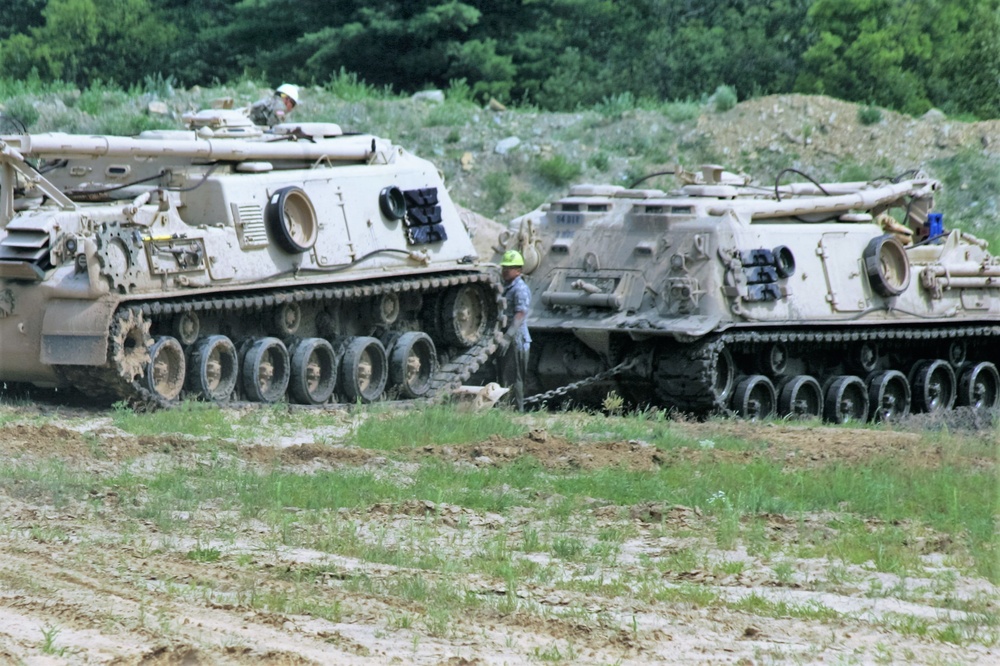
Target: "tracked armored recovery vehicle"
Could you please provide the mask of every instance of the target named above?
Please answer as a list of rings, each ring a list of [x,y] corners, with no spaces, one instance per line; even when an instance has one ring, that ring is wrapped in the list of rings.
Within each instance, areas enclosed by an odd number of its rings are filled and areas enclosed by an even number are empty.
[[[370,135],[346,135],[333,123],[284,124],[265,134],[237,112],[215,111],[189,115],[189,130],[149,131],[136,138],[50,134],[0,136],[0,385],[75,387],[94,397],[168,403],[189,394],[211,400],[290,401],[316,405],[334,400],[373,401],[386,393],[401,398],[427,397],[463,382],[493,352],[503,303],[495,271],[482,264],[436,167],[386,140]]]
[[[677,169],[679,187],[673,191],[585,185],[572,188],[569,194],[511,222],[497,249],[520,249],[534,300],[527,320],[533,337],[527,391],[535,403],[567,399],[598,403],[613,390],[639,404],[654,404],[698,415],[729,410],[751,418],[770,414],[822,416],[831,421],[899,418],[913,411],[933,412],[963,405],[984,409],[996,407],[1000,393],[1000,263],[982,240],[956,230],[947,232],[933,202],[940,183],[920,175],[877,182],[799,183],[756,186],[747,178],[710,165],[693,174]]]

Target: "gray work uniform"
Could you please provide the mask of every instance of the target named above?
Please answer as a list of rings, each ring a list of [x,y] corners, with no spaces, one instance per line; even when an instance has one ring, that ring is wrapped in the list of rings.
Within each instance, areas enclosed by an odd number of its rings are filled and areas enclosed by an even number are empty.
[[[516,313],[524,313],[525,317],[520,326],[514,333],[513,339],[505,352],[499,360],[499,377],[501,385],[511,389],[514,403],[519,411],[524,411],[524,380],[526,375],[531,338],[527,325],[527,314],[530,308],[531,293],[529,288],[520,275],[505,286],[503,294],[506,301],[506,311],[507,321],[511,323]]]

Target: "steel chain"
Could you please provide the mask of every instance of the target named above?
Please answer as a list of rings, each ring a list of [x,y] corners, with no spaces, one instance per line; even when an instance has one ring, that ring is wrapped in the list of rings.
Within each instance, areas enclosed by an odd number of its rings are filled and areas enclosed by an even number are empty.
[[[632,368],[638,364],[640,360],[637,356],[624,361],[613,367],[590,377],[545,392],[526,397],[524,400],[525,405],[543,403],[555,397],[562,397],[574,391],[589,385],[611,378],[619,373]]]

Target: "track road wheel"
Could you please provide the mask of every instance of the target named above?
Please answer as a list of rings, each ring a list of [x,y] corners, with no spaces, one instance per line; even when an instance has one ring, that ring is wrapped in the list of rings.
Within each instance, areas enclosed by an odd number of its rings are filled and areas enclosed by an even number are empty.
[[[401,397],[410,398],[417,398],[426,394],[431,386],[431,381],[437,368],[437,357],[433,340],[424,332],[409,332],[401,335],[392,348],[389,360],[390,381],[393,386],[399,387]]]
[[[863,422],[867,420],[869,403],[867,389],[862,379],[852,375],[841,375],[833,378],[826,391],[824,406],[824,419],[829,422],[836,423],[846,423],[850,421],[856,421]]]
[[[848,352],[847,364],[850,368],[862,375],[867,375],[874,372],[878,366],[880,358],[880,352],[878,346],[873,342],[867,341],[851,348]]]
[[[386,351],[378,339],[370,337],[358,337],[352,339],[345,348],[341,363],[341,388],[346,398],[351,402],[369,403],[379,398],[384,390],[388,379]]]
[[[156,337],[150,349],[150,361],[145,373],[146,387],[151,393],[166,402],[172,402],[178,400],[185,383],[186,361],[183,349],[180,343],[176,338],[169,336]]]
[[[196,342],[191,351],[188,374],[188,384],[190,389],[205,399],[217,402],[223,402],[229,399],[237,383],[239,363],[235,347],[228,337],[220,335],[213,335],[202,338]]]
[[[790,378],[781,384],[778,394],[778,413],[782,416],[794,418],[803,418],[818,417],[822,415],[823,407],[823,393],[820,384],[814,377],[807,375],[798,375]]]
[[[913,395],[913,406],[915,411],[929,413],[942,412],[952,408],[956,400],[956,381],[955,374],[950,364],[944,360],[937,359],[933,360],[922,360],[916,363],[911,370],[909,378]]]
[[[788,371],[789,354],[786,347],[781,343],[773,343],[766,346],[758,351],[755,360],[756,366],[759,372],[773,378],[779,378],[785,376]]]
[[[874,373],[867,379],[870,413],[871,419],[876,422],[886,422],[897,421],[907,416],[910,412],[911,396],[910,384],[906,376],[897,370],[889,370],[884,372]]]
[[[446,342],[464,348],[468,348],[479,342],[488,328],[488,304],[482,290],[472,285],[463,285],[449,290],[442,299],[441,318],[441,329]]]
[[[242,370],[243,389],[249,401],[269,403],[277,402],[285,395],[290,375],[290,362],[287,349],[281,340],[270,336],[253,341],[243,357]]]
[[[977,363],[971,362],[964,365],[959,373],[958,394],[956,403],[960,406],[970,406],[977,410],[985,411],[994,409],[1000,400],[1000,375],[995,365],[989,362],[983,362]]]
[[[777,400],[775,389],[770,379],[763,375],[750,375],[737,382],[733,390],[732,403],[732,409],[743,418],[754,420],[766,418],[774,414]]]
[[[296,403],[316,405],[325,403],[332,395],[336,385],[339,364],[338,359],[331,344],[323,338],[305,338],[294,343],[290,351],[291,357],[291,372],[289,382],[289,393]]]

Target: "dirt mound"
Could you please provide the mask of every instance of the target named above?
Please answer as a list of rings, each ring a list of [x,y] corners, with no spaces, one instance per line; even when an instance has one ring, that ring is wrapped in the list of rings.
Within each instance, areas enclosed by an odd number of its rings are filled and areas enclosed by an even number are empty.
[[[1000,133],[1000,121],[995,120],[971,123],[950,120],[935,110],[918,119],[881,109],[881,121],[870,124],[861,123],[858,105],[823,96],[799,95],[774,95],[748,100],[721,114],[702,114],[698,121],[698,132],[707,137],[723,157],[736,159],[745,156],[752,160],[768,153],[783,157],[788,166],[795,166],[800,160],[812,163],[872,162],[878,160],[893,166],[894,174],[924,165],[931,159],[946,156],[965,149],[997,151],[996,138]]]
[[[513,438],[492,437],[479,444],[456,446],[426,446],[413,453],[415,457],[433,456],[452,461],[464,461],[480,467],[494,467],[508,464],[525,457],[533,458],[546,468],[571,470],[576,469],[589,470],[610,467],[621,467],[631,470],[654,470],[662,460],[660,453],[656,448],[647,443],[636,441],[616,441],[589,443],[576,443],[536,428],[523,437]]]

